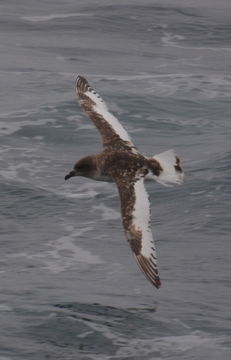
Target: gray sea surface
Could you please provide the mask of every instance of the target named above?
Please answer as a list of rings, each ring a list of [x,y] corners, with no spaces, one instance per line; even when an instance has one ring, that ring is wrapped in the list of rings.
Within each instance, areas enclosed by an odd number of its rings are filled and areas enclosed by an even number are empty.
[[[0,25],[1,29],[0,52],[0,236],[0,360],[155,360],[229,360],[231,356],[231,312],[230,267],[231,245],[230,231],[231,123],[231,3],[227,0],[150,1],[72,0],[61,1],[9,0],[0,4]],[[139,270],[123,233],[120,217],[120,204],[115,184],[97,182],[78,177],[65,183],[64,176],[80,157],[99,151],[101,146],[99,135],[77,103],[74,91],[74,83],[77,73],[85,76],[107,103],[110,109],[121,121],[142,153],[152,155],[174,148],[182,160],[186,177],[184,186],[165,187],[153,182],[146,184],[152,206],[152,228],[156,241],[162,286],[158,291],[150,284]]]

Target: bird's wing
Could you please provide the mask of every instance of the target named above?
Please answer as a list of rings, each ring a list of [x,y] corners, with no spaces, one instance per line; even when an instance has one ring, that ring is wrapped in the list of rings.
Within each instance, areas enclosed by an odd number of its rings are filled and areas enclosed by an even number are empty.
[[[133,177],[118,177],[114,176],[114,179],[117,185],[119,191],[121,204],[122,219],[126,237],[135,256],[137,262],[140,268],[148,279],[155,287],[159,288],[161,285],[157,267],[156,254],[156,250],[150,226],[150,205],[148,195],[144,186],[144,176],[137,176]]]
[[[133,144],[128,134],[116,117],[113,116],[108,110],[106,105],[101,97],[95,91],[89,84],[85,78],[81,76],[78,76],[76,82],[76,92],[78,100],[80,104],[83,108],[88,116],[95,125],[101,135],[104,148],[109,148],[121,150],[126,151],[132,151],[133,153],[137,153],[136,147]]]

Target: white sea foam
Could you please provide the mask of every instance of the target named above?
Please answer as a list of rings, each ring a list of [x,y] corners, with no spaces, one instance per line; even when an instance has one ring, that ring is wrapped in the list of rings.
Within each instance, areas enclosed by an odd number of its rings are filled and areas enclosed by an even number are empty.
[[[0,170],[0,177],[1,175],[4,179],[11,180],[16,180],[20,182],[25,182],[19,175],[18,171],[20,170],[18,169],[28,169],[28,163],[24,163],[16,164],[9,163],[5,169],[4,168]]]
[[[9,305],[5,304],[0,304],[0,312],[8,312],[13,310]],[[1,357],[0,359],[1,360]]]
[[[146,92],[149,93],[155,94],[159,96],[171,96],[179,93],[180,97],[187,97],[187,94],[193,94],[193,99],[214,99],[218,97],[223,98],[229,98],[230,94],[231,78],[228,76],[214,74],[212,75],[201,75],[199,76],[194,74],[174,73],[175,74],[154,75],[150,75],[150,78],[146,82]]]
[[[57,188],[52,187],[46,184],[44,187],[44,185],[40,185],[39,187],[40,189],[56,195],[59,196],[70,199],[93,199],[100,193],[104,190],[108,189],[108,191],[112,191],[111,190],[110,184],[99,182],[85,182],[85,183],[78,186],[78,191],[76,191],[76,185],[75,185],[71,183],[65,184]]]
[[[41,22],[48,21],[56,19],[68,18],[73,17],[91,17],[94,15],[91,13],[69,13],[65,14],[54,14],[39,16],[29,16],[23,17],[20,19],[32,22]]]
[[[159,338],[151,339],[132,339],[127,346],[121,347],[117,353],[117,356],[125,357],[134,355],[138,356],[142,356],[147,355],[153,352],[160,352],[170,356],[174,353],[177,354],[182,355],[182,352],[188,352],[188,351],[200,348],[200,350],[204,348],[209,350],[215,349],[219,349],[219,345],[220,339],[216,339],[207,336],[203,334],[189,334],[191,335],[173,336],[167,336]]]
[[[17,120],[10,120],[8,119],[7,121],[1,120],[0,127],[0,136],[3,135],[10,135],[18,131],[24,127],[24,126],[28,126],[32,125],[35,126],[39,126],[51,123],[55,123],[57,120],[52,118],[49,118],[45,119],[40,119],[35,121],[29,120],[21,120],[23,121]]]
[[[79,338],[84,338],[88,336],[89,335],[91,335],[95,333],[92,331],[87,331],[83,333],[82,333],[76,336]]]
[[[75,267],[79,267],[83,268],[92,265],[96,265],[104,263],[99,256],[92,254],[89,250],[83,249],[74,242],[86,232],[93,229],[87,225],[85,228],[76,230],[67,236],[63,236],[55,240],[50,241],[46,245],[49,249],[46,251],[42,251],[35,254],[30,254],[25,252],[11,255],[8,257],[25,257],[32,260],[43,264],[43,268],[48,270],[52,273],[59,273],[65,271],[70,268]]]
[[[4,170],[0,170],[0,176],[7,180],[17,179],[17,180],[21,182],[22,181],[24,180],[18,178],[17,173],[17,171],[13,169],[6,169]]]
[[[185,46],[184,48],[195,50],[200,50],[204,51],[202,50],[214,51],[218,52],[222,51],[226,51],[230,52],[231,51],[231,47],[208,47],[206,46],[202,47],[204,46],[199,47],[191,46]],[[182,46],[177,46],[180,47]]]
[[[103,220],[110,220],[119,219],[121,217],[120,213],[102,203],[98,204],[100,205],[93,205],[92,207],[92,211],[96,212],[94,211],[100,212],[101,215]]]
[[[95,132],[95,127],[90,121],[86,121],[85,117],[84,120],[77,115],[71,115],[66,117],[66,119],[69,121],[74,121],[76,124],[76,131],[83,130],[94,130]]]
[[[163,32],[164,35],[161,37],[162,43],[166,46],[176,46],[178,45],[178,41],[181,41],[185,39],[185,37],[181,35],[175,34],[173,34],[169,32]]]
[[[46,165],[40,162],[40,160],[33,159],[31,162],[25,162],[16,160],[14,163],[8,162],[6,162],[5,167],[4,169],[4,165],[2,165],[2,169],[0,169],[0,176],[8,180],[13,180],[19,182],[24,183],[28,181],[28,175],[32,177],[37,174],[41,172],[46,166]],[[31,154],[27,154],[23,153],[23,157],[29,158],[34,156]],[[30,151],[36,151],[36,147],[34,149]],[[22,148],[19,152],[23,152]]]
[[[139,357],[141,358],[155,355],[155,359],[159,360],[163,359],[163,353],[166,358],[174,355],[182,357],[184,353],[188,355],[192,352],[194,353],[198,350],[213,353],[218,353],[222,350],[224,350],[223,344],[224,338],[220,337],[215,338],[206,334],[204,334],[198,331],[188,335],[170,336],[166,336],[148,339],[132,338],[124,340],[124,337],[113,332],[108,326],[101,324],[82,320],[88,327],[96,332],[102,333],[104,337],[110,340],[118,349],[113,357],[115,359]],[[94,360],[108,360],[112,358],[106,355],[104,358],[101,353],[98,358],[94,356]],[[160,358],[158,355],[160,353]]]
[[[33,139],[41,142],[42,141],[44,140],[44,136],[34,136]]]
[[[30,110],[20,111],[15,111],[4,113],[2,113],[0,114],[0,118],[4,119],[7,118],[13,118],[11,117],[18,118],[25,118],[37,113],[37,110],[31,109]],[[18,74],[22,74],[24,73],[20,73]],[[2,120],[1,121],[2,123]]]
[[[74,194],[73,190],[63,190],[65,191],[54,190],[51,188],[47,188],[44,190],[55,193],[55,194],[66,198],[78,199],[82,199],[95,198],[98,194],[99,193],[92,189],[82,192],[83,191],[76,192]]]
[[[195,50],[199,50],[204,51],[202,50],[215,51],[231,51],[231,47],[217,47],[199,46],[181,45],[180,42],[186,38],[183,36],[178,34],[174,34],[170,32],[163,31],[163,35],[161,38],[162,43],[165,47],[166,46],[181,48]]]

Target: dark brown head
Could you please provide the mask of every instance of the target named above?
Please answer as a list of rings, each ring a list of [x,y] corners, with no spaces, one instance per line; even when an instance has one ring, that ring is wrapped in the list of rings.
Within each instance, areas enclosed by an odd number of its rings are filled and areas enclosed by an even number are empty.
[[[96,166],[96,164],[94,156],[88,156],[86,157],[81,159],[75,164],[74,168],[70,173],[65,176],[65,180],[67,180],[71,177],[76,176],[80,176],[92,178],[96,172],[97,171]]]

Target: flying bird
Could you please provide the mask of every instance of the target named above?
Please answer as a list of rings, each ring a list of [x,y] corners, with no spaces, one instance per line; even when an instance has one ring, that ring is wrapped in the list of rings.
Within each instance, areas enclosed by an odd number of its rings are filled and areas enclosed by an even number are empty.
[[[156,250],[150,225],[150,207],[149,198],[144,185],[145,179],[152,179],[164,185],[174,184],[182,184],[184,176],[179,157],[175,153],[172,149],[151,157],[147,157],[139,153],[128,134],[116,117],[111,114],[103,100],[97,92],[92,88],[84,77],[78,76],[76,82],[75,90],[79,102],[86,114],[94,124],[100,133],[102,140],[102,150],[100,153],[87,156],[82,158],[75,164],[73,169],[65,176],[65,180],[75,176],[82,176],[99,181],[114,182],[117,186],[120,198],[122,219],[125,235],[129,243],[138,265],[150,282],[157,288],[161,287],[161,283],[158,271]]]

